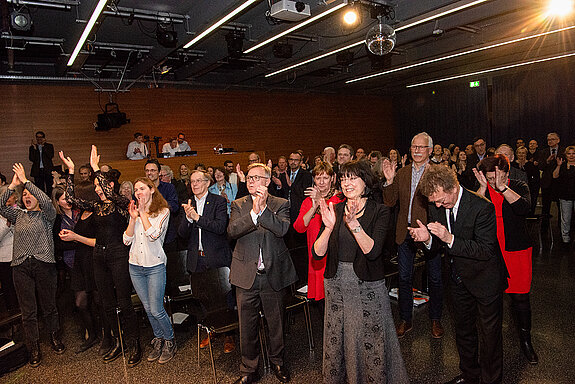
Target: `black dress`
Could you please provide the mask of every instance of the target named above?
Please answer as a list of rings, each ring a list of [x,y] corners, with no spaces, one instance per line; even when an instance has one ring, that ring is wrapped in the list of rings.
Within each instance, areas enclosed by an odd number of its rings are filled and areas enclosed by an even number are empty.
[[[90,292],[96,290],[93,268],[93,247],[87,245],[82,243],[77,243],[75,255],[74,266],[71,272],[71,289],[75,291],[85,291]],[[83,220],[81,217],[76,224],[74,232],[80,235],[89,238],[95,238],[95,235],[94,214]]]

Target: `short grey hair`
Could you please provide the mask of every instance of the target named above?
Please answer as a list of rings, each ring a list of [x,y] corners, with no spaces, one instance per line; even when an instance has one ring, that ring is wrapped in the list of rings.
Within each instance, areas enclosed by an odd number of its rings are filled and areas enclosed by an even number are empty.
[[[427,138],[428,142],[428,146],[431,148],[435,147],[434,146],[432,137],[426,132],[421,132],[415,135],[414,135],[411,141],[411,144],[413,144],[414,139],[420,136]]]
[[[170,178],[173,178],[173,172],[171,168],[169,166],[165,165],[161,165],[161,167],[160,171],[162,171],[166,172],[167,176],[168,174]]]
[[[249,165],[247,169],[247,173],[249,173],[250,170],[254,168],[259,167],[264,169],[265,175],[267,178],[271,178],[271,169],[266,165],[262,163],[253,163]]]

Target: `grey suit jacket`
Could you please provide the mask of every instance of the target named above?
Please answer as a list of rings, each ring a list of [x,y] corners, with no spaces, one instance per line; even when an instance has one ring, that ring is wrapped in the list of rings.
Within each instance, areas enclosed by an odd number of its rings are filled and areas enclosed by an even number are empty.
[[[286,199],[270,196],[267,200],[267,206],[257,221],[257,226],[253,222],[250,213],[253,205],[252,196],[248,195],[232,202],[228,233],[231,238],[238,239],[233,254],[230,270],[230,283],[244,289],[250,289],[253,285],[258,267],[259,253],[261,248],[267,278],[272,288],[278,291],[297,281],[297,275],[287,247],[282,237],[287,233],[290,224],[289,209],[289,203]]]

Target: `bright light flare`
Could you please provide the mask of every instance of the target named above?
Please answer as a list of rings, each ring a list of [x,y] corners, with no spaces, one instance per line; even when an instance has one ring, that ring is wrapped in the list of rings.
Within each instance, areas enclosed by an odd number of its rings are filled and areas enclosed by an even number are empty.
[[[550,0],[547,8],[546,15],[548,17],[564,17],[569,15],[573,13],[574,7],[573,0]]]
[[[354,10],[348,10],[344,15],[343,19],[345,23],[349,25],[353,25],[357,23],[358,19],[358,15],[356,11]]]

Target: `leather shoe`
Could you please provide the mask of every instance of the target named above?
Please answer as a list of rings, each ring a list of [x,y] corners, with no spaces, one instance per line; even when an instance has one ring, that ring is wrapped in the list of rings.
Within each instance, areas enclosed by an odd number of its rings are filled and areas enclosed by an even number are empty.
[[[209,345],[210,341],[210,337],[208,334],[200,343],[200,348],[203,349],[207,347]]]
[[[439,320],[432,320],[431,334],[433,338],[437,339],[442,338],[444,334],[444,330]]]
[[[446,384],[478,384],[480,383],[479,379],[465,379],[461,374],[453,379],[445,383]]]
[[[238,379],[233,383],[235,384],[249,384],[257,382],[260,378],[259,374],[255,371],[254,373],[243,375]]]
[[[50,343],[52,348],[56,354],[63,354],[66,349],[65,345],[62,342],[60,338],[59,333],[57,330],[56,332],[52,332],[50,335]]]
[[[38,343],[36,341],[35,345],[30,348],[30,355],[29,362],[30,366],[35,368],[39,366],[41,362],[41,353],[40,348]]]
[[[142,352],[139,339],[134,339],[136,340],[131,340],[128,349],[128,360],[127,365],[131,368],[135,366],[140,363],[142,356]]]
[[[114,337],[112,343],[112,345],[108,352],[103,356],[103,359],[104,363],[109,363],[117,359],[122,353],[122,349],[120,341],[118,337]]]
[[[396,330],[398,339],[399,338],[403,338],[406,333],[412,330],[412,324],[411,322],[407,322],[404,320],[403,320],[397,325]]]
[[[289,372],[285,367],[285,366],[274,364],[273,363],[271,368],[274,374],[279,381],[283,383],[286,383],[290,381],[290,376]]]
[[[230,353],[235,350],[235,344],[233,336],[225,336],[224,341],[224,353]]]

